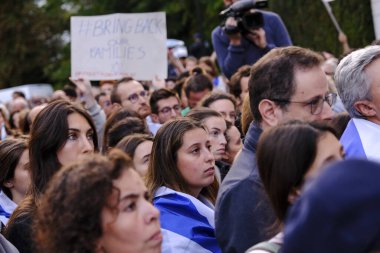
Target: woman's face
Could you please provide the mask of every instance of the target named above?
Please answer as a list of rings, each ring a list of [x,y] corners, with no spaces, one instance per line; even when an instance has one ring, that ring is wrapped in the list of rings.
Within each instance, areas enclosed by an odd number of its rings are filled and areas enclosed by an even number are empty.
[[[336,137],[330,132],[327,132],[320,136],[318,141],[316,158],[308,171],[305,176],[305,180],[307,180],[318,176],[326,165],[331,162],[343,159],[345,154],[342,146]]]
[[[210,104],[209,107],[210,108],[222,114],[223,118],[227,121],[231,122],[233,125],[236,119],[236,112],[235,107],[232,101],[228,99],[219,99]]]
[[[242,144],[241,135],[237,127],[233,125],[232,127],[228,129],[226,133],[228,141],[227,142],[227,153],[229,163],[231,163],[233,162],[236,155],[241,149],[242,148]]]
[[[13,119],[12,117],[13,123],[13,124],[18,130],[19,128],[19,117],[20,113],[18,112],[17,112],[13,114]]]
[[[196,128],[189,131],[184,134],[183,138],[183,142],[182,146],[178,149],[177,154],[177,167],[182,176],[188,185],[191,192],[190,193],[192,196],[197,197],[202,189],[203,188],[213,183],[215,170],[214,167],[214,158],[211,152],[210,147],[210,143],[208,135],[204,129],[200,128]]]
[[[246,96],[249,92],[249,77],[242,77],[240,82],[241,92],[240,96],[241,102],[243,102]]]
[[[5,121],[3,117],[1,110],[0,112],[0,128],[1,126],[1,125],[5,123]],[[0,130],[1,132],[1,128]]]
[[[7,181],[4,186],[10,189],[10,190],[12,194],[12,200],[16,203],[18,203],[23,199],[27,192],[31,183],[31,179],[29,165],[29,154],[28,150],[25,150],[22,154],[17,165],[15,169],[14,176],[11,180]]]
[[[94,151],[94,145],[93,138],[95,133],[93,131],[89,123],[83,116],[78,113],[70,113],[67,118],[68,124],[68,128],[67,139],[65,143],[61,149],[57,152],[57,156],[59,161],[62,165],[65,165],[79,160],[83,157],[93,153]]]
[[[307,172],[304,176],[304,181],[306,183],[319,175],[328,164],[334,161],[342,160],[345,156],[344,151],[342,146],[336,137],[330,132],[326,132],[320,136],[317,145],[317,153],[314,161],[311,166]],[[298,199],[301,194],[301,189],[296,189],[290,193],[288,199],[289,203],[293,204]],[[305,189],[305,184],[303,186]]]
[[[145,176],[146,172],[147,172],[153,143],[152,141],[145,141],[140,144],[139,144],[135,150],[134,156],[133,159],[134,166],[136,170],[142,177]]]
[[[116,215],[113,209],[104,208],[102,212],[102,226],[103,234],[99,241],[99,247],[103,249],[103,252],[122,253],[133,253],[137,252],[144,253],[157,253],[161,252],[162,237],[159,220],[159,211],[150,203],[150,199],[148,195],[147,189],[138,173],[131,169],[123,171],[119,179],[114,180],[114,187],[120,190],[120,195],[114,193],[110,198],[111,202],[116,202],[115,198],[118,197],[117,204],[118,213]]]
[[[217,161],[222,159],[226,152],[226,148],[227,142],[225,136],[226,128],[226,124],[225,120],[221,117],[210,117],[203,121],[209,133],[211,147],[211,151],[214,156],[215,160]]]

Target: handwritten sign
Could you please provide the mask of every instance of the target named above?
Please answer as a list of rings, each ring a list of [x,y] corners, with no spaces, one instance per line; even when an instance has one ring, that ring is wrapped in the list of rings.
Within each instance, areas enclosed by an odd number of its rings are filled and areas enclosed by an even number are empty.
[[[166,20],[164,12],[156,12],[154,13],[122,14],[116,14],[96,16],[81,16],[71,17],[71,76],[74,78],[85,78],[91,80],[108,80],[119,79],[126,76],[131,76],[138,80],[152,80],[157,77],[162,79],[167,77]]]

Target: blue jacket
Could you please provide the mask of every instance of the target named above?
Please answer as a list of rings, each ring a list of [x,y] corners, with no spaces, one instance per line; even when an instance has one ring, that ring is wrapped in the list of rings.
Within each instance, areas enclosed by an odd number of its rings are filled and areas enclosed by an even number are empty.
[[[256,124],[251,124],[246,136],[245,142],[242,151],[235,160],[230,170],[221,185],[218,194],[215,211],[215,216],[216,236],[219,244],[223,252],[234,253],[234,252],[243,253],[250,247],[259,242],[270,239],[274,234],[268,233],[268,228],[275,222],[275,215],[265,194],[264,190],[257,166],[255,155],[257,142],[262,131]]]
[[[241,41],[241,45],[235,46],[230,45],[229,39],[221,27],[216,27],[212,33],[212,43],[217,56],[219,66],[225,76],[230,79],[231,76],[242,66],[247,64],[251,65],[272,49],[276,47],[292,46],[292,42],[285,26],[279,15],[275,13],[266,11],[261,11],[264,19],[264,29],[266,33],[267,44],[268,42],[267,48],[263,49],[259,48],[253,43],[244,38]]]

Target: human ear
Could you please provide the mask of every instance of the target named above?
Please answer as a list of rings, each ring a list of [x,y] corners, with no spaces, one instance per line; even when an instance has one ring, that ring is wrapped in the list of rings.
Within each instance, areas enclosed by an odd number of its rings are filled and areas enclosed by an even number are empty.
[[[102,245],[101,239],[97,244],[95,251],[95,253],[105,253],[106,251]]]
[[[8,180],[4,182],[3,185],[4,187],[9,188],[9,189],[14,187],[13,180]]]
[[[112,114],[119,109],[122,108],[121,104],[117,103],[113,103],[111,106],[111,114]]]
[[[236,101],[236,107],[241,107],[243,103],[242,99],[239,97],[235,97]]]
[[[151,113],[153,114],[150,115],[153,123],[159,123],[158,116],[158,114]]]
[[[259,103],[258,108],[262,118],[262,123],[264,124],[272,127],[278,125],[279,121],[278,106],[272,101],[268,99],[264,99]]]
[[[112,110],[116,110],[122,107],[121,104],[117,103],[113,103],[112,106]]]
[[[289,194],[288,197],[288,201],[290,204],[294,204],[296,200],[300,197],[301,193],[300,189],[297,188],[293,188]]]
[[[372,102],[367,100],[361,100],[363,101],[358,101],[354,103],[354,108],[362,115],[366,117],[372,117],[376,115],[376,110],[375,110]]]

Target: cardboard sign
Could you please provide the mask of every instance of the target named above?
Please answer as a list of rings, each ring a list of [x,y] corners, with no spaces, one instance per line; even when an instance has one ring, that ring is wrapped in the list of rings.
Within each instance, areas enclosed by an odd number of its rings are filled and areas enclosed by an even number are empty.
[[[116,14],[96,16],[81,16],[71,17],[71,75],[74,79],[83,78],[91,80],[113,80],[122,78],[127,76],[131,76],[135,79],[140,80],[152,80],[155,78],[163,79],[167,77],[166,18],[164,12],[157,12],[153,13],[123,14]]]

